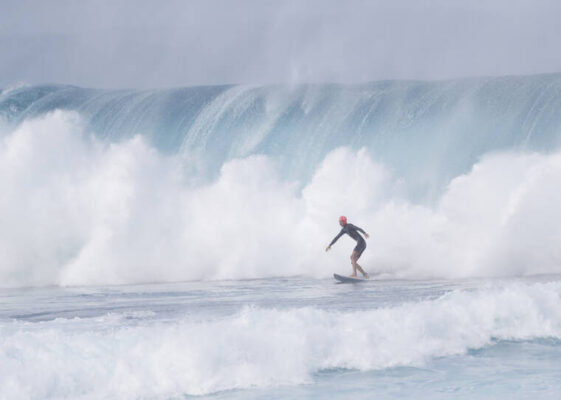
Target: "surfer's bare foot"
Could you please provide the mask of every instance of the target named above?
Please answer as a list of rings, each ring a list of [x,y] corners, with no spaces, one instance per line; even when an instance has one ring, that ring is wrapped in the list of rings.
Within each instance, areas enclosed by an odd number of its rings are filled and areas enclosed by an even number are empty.
[[[366,273],[363,275],[365,279],[369,279],[369,274]]]
[[[351,274],[350,277],[357,277],[357,276],[356,272],[355,274]]]

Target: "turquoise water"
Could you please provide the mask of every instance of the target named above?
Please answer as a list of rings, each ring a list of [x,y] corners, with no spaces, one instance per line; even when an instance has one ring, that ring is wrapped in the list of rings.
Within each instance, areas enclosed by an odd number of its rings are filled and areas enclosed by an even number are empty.
[[[366,148],[378,162],[385,164],[407,180],[411,194],[419,198],[433,198],[453,177],[466,172],[486,153],[509,150],[546,152],[561,146],[561,117],[558,111],[561,105],[561,74],[462,79],[446,81],[384,81],[355,85],[281,85],[271,86],[243,85],[174,88],[157,90],[103,90],[61,85],[16,87],[0,92],[0,129],[3,122],[10,127],[57,110],[79,114],[86,130],[109,142],[120,142],[141,134],[150,145],[167,154],[179,154],[190,162],[197,175],[204,178],[215,177],[224,163],[236,158],[244,158],[254,154],[261,154],[278,159],[283,175],[291,179],[308,180],[328,153],[344,145],[355,149]]]

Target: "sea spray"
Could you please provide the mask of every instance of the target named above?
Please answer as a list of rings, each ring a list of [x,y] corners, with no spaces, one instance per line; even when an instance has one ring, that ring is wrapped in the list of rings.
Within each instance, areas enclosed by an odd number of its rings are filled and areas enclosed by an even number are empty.
[[[58,111],[38,119],[27,121],[0,140],[0,182],[4,190],[0,200],[0,249],[2,256],[0,271],[2,286],[119,284],[204,279],[230,279],[296,275],[324,277],[348,263],[351,242],[341,241],[327,257],[322,250],[337,232],[336,216],[344,214],[372,235],[363,258],[368,270],[400,277],[455,277],[529,275],[539,273],[559,273],[561,268],[559,210],[561,192],[556,189],[561,176],[561,152],[545,154],[512,151],[486,155],[466,173],[453,179],[433,206],[419,204],[408,197],[405,180],[388,167],[376,161],[367,149],[336,148],[320,163],[309,182],[290,181],[281,176],[282,165],[272,156],[254,155],[224,163],[217,178],[208,182],[193,182],[184,157],[160,153],[140,135],[118,143],[109,143],[89,134],[78,114]]]

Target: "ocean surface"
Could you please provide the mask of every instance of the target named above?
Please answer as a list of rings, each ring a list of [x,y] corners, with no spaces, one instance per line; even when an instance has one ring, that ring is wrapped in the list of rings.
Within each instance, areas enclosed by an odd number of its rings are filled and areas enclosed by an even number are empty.
[[[109,90],[62,85],[18,86],[0,89],[0,399],[362,399],[561,399],[561,73],[432,81],[383,81],[352,85],[234,85],[143,90]],[[340,228],[337,222],[341,215],[370,234],[361,264],[375,279],[360,285],[337,285],[331,275],[350,273],[349,255],[355,243],[345,235],[328,254],[324,250]]]
[[[5,399],[367,399],[419,398],[424,399],[558,399],[561,395],[561,275],[503,279],[419,280],[374,279],[361,284],[337,284],[333,279],[287,278],[90,287],[3,289],[0,294],[0,398]]]

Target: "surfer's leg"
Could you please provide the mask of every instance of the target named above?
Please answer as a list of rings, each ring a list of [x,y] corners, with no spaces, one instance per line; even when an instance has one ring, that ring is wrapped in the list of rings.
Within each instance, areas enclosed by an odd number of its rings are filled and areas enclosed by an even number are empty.
[[[351,258],[351,263],[353,268],[353,272],[351,275],[352,277],[356,277],[357,275],[357,268],[356,259],[357,259],[356,255],[356,251],[353,251],[353,252],[350,258]]]
[[[358,269],[362,274],[365,278],[368,278],[368,275],[357,262],[356,265],[356,269]]]
[[[358,252],[354,251],[353,252],[351,256],[351,261],[353,268],[353,274],[350,276],[356,277],[357,275],[357,268],[359,272],[360,271],[365,278],[368,278],[368,275],[357,262],[357,260],[360,255]]]
[[[357,253],[353,251],[353,256],[352,254],[351,259],[353,264],[354,276],[356,276],[356,270],[358,269],[362,275],[362,276],[367,277],[368,275],[356,261],[358,257],[356,256],[358,255]]]
[[[358,269],[366,279],[367,278],[369,277],[368,275],[357,262],[366,247],[366,243],[363,241],[359,243],[358,243],[354,250],[351,259],[352,264],[353,262],[354,276],[356,276],[356,270]]]

